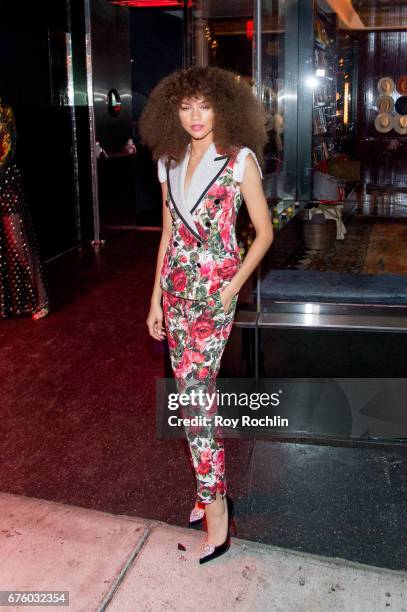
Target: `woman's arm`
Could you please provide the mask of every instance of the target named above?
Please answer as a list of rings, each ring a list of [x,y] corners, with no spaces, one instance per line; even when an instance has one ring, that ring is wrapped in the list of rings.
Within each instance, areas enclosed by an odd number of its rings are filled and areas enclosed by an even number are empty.
[[[241,192],[243,196],[248,210],[249,216],[255,230],[256,236],[240,268],[226,288],[221,293],[222,302],[225,309],[227,311],[234,295],[240,291],[240,289],[256,268],[272,244],[273,238],[273,229],[266,199],[264,193],[260,174],[255,161],[251,155],[247,155],[245,162],[245,169],[243,179],[240,185]]]
[[[168,189],[166,180],[165,182],[161,183],[162,191],[162,223],[163,223],[161,239],[158,251],[155,278],[152,294],[151,302],[161,304],[162,291],[160,285],[160,275],[164,257],[169,241],[171,235],[172,219],[171,215],[167,206],[166,207],[167,191]]]
[[[163,328],[163,314],[161,304],[162,291],[160,285],[160,276],[165,253],[171,236],[172,218],[166,203],[167,195],[167,181],[161,183],[162,189],[163,225],[161,239],[158,251],[154,284],[151,299],[150,310],[146,322],[150,335],[157,340],[162,340],[165,336],[165,332]]]

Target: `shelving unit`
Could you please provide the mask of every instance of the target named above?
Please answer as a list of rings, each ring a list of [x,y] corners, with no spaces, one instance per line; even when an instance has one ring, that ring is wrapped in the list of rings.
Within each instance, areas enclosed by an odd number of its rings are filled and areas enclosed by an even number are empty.
[[[336,130],[336,93],[337,89],[336,84],[337,63],[336,46],[336,15],[325,13],[320,7],[316,6],[314,17],[314,42],[313,46],[315,83],[313,97],[313,133],[312,160],[314,164],[328,160],[334,150]]]

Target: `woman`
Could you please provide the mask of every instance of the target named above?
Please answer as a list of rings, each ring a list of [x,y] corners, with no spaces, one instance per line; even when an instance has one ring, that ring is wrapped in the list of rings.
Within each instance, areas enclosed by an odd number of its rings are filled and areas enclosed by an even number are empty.
[[[16,131],[13,111],[11,107],[0,100],[0,317],[5,318],[9,316],[30,313],[35,321],[49,314],[49,302],[45,285],[42,265],[39,257],[37,240],[34,231],[24,200],[21,175],[14,159],[16,145]]]
[[[273,231],[261,180],[262,149],[267,140],[264,114],[261,106],[254,97],[249,86],[232,73],[216,67],[198,67],[177,71],[163,79],[152,92],[140,120],[140,135],[158,161],[158,175],[162,185],[163,211],[163,231],[158,253],[155,279],[147,325],[151,336],[157,340],[168,339],[172,365],[179,393],[200,389],[213,393],[222,354],[232,327],[239,290],[255,269],[273,241]],[[226,494],[227,486],[224,467],[224,448],[222,436],[209,425],[201,430],[185,427],[197,483],[197,498],[189,523],[199,522],[206,514],[207,532],[199,563],[204,563],[227,551],[230,541],[229,529],[233,513],[233,503]],[[243,197],[256,233],[256,237],[242,264],[235,234],[235,222]],[[189,414],[208,414],[208,405],[190,406]]]

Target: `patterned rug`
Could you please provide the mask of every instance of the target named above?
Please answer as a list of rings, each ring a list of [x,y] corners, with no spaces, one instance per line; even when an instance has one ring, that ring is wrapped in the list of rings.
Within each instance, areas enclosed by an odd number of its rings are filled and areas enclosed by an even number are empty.
[[[407,223],[376,223],[373,227],[369,240],[368,249],[363,270],[364,273],[377,274],[382,273],[407,274]]]
[[[407,223],[405,219],[395,220],[378,220],[374,218],[364,217],[352,217],[347,226],[347,233],[344,240],[337,240],[332,247],[324,251],[317,251],[304,248],[303,252],[298,254],[288,267],[292,269],[307,270],[330,271],[378,274],[382,273],[407,274]]]

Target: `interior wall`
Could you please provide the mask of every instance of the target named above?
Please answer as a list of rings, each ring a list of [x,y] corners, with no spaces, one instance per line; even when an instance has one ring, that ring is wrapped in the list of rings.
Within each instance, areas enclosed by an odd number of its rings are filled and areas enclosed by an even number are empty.
[[[67,29],[67,0],[46,0],[41,3],[34,3],[29,0],[22,0],[17,3],[0,2],[0,96],[12,105],[15,113],[18,136],[16,158],[23,175],[26,201],[38,236],[42,257],[46,259],[70,248],[78,242],[78,230],[75,206],[75,195],[73,174],[71,110],[65,99],[60,99],[57,93],[58,85],[53,78],[64,73],[66,63],[65,44]]]
[[[129,24],[129,10],[125,7],[112,6],[105,0],[91,0],[92,63],[96,132],[96,136],[103,148],[109,153],[121,152],[128,138],[132,138],[132,101],[130,59]],[[115,117],[111,116],[107,109],[107,94],[112,89],[116,89],[120,94],[122,106],[119,115]]]
[[[407,185],[407,136],[402,136],[393,131],[384,134],[377,131],[374,126],[374,121],[377,114],[377,103],[379,95],[377,84],[381,77],[390,76],[396,84],[401,75],[406,72],[407,60],[407,31],[372,31],[359,34],[358,97],[358,141],[359,157],[362,162],[363,181],[368,187],[405,189]],[[387,148],[393,139],[399,144],[396,150],[392,152]],[[396,91],[393,95],[395,101],[399,95]]]
[[[136,184],[135,188],[137,219],[137,224],[161,226],[162,222],[161,213],[161,187],[158,181],[156,164],[152,159],[150,151],[144,146],[139,137],[137,130],[137,122],[151,91],[160,80],[174,71],[182,67],[184,38],[184,24],[181,11],[169,12],[157,8],[149,9],[132,8],[130,13],[131,53],[132,63],[133,115],[138,151],[136,158],[135,177]]]
[[[158,9],[138,9],[134,8],[129,10],[131,43],[133,103],[133,113],[136,120],[141,113],[150,92],[161,79],[182,66],[183,46],[183,25],[182,12],[178,10],[177,15]]]

